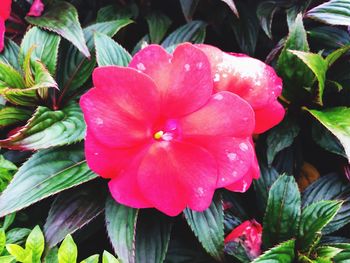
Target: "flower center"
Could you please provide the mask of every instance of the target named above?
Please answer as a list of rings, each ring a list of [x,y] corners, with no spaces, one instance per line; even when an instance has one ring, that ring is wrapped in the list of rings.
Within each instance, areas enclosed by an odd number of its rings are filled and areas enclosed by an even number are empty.
[[[170,119],[164,122],[161,126],[160,124],[160,128],[157,128],[155,133],[153,134],[153,138],[156,140],[168,141],[177,140],[181,139],[181,135],[180,128],[176,120],[172,119]]]

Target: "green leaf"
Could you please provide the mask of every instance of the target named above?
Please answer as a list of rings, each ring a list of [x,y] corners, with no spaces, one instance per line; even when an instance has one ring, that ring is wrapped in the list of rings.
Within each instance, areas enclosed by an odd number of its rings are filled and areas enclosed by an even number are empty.
[[[139,13],[138,7],[135,3],[131,3],[124,6],[116,5],[117,4],[112,5],[109,5],[102,8],[98,11],[97,18],[96,22],[100,23],[101,22],[111,21],[115,20],[126,19],[135,19],[137,18]]]
[[[14,124],[28,120],[31,116],[32,111],[25,109],[21,108],[9,107],[5,107],[1,109],[0,110],[0,128],[6,127],[7,126],[14,125]],[[1,164],[0,166],[1,168]]]
[[[65,56],[63,68],[62,68],[59,80],[60,87],[63,87],[62,92],[66,92],[65,96],[70,96],[74,95],[77,91],[90,77],[95,66],[96,61],[94,56],[89,60],[80,53],[75,47],[71,46],[67,51]],[[84,29],[84,34],[87,41],[87,45],[89,49],[92,54],[94,53],[94,33],[99,32],[107,35],[111,37],[115,35],[120,29],[126,26],[132,22],[131,20],[127,19],[118,20],[94,24]]]
[[[334,217],[341,207],[342,202],[336,201],[319,201],[308,206],[304,208],[302,212],[299,226],[298,241],[298,247],[303,251],[308,251],[309,248],[313,243],[317,237],[318,232],[322,230]]]
[[[58,249],[59,248],[55,247],[51,249],[49,249],[46,253],[46,255],[44,261],[46,263],[58,263]]]
[[[13,256],[15,257],[17,261],[25,263],[29,263],[31,259],[31,253],[20,246],[15,244],[7,244],[6,247],[7,251]]]
[[[2,228],[0,228],[0,256],[4,250],[6,243],[6,237],[5,230]]]
[[[84,183],[97,177],[88,167],[84,158],[84,153],[81,145],[74,145],[70,147],[65,147],[43,150],[36,153],[20,168],[9,185],[0,197],[0,217],[6,215],[24,208],[47,197],[77,185]]]
[[[332,173],[327,175],[323,176],[311,185],[304,191],[303,196],[303,207],[319,201],[326,200],[338,200],[344,202],[341,208],[333,219],[332,222],[323,228],[322,231],[325,235],[333,232],[339,229],[344,226],[350,222],[350,218],[349,214],[350,210],[350,186],[344,176]]]
[[[0,262],[5,263],[15,263],[16,261],[15,257],[11,256],[1,256],[0,258]]]
[[[294,255],[295,240],[290,240],[280,244],[273,248],[267,251],[262,255],[251,262],[253,263],[292,263],[294,262],[295,254]]]
[[[131,55],[120,45],[107,35],[96,32],[94,36],[95,40],[96,56],[97,62],[100,67],[103,66],[114,65],[123,66],[127,66],[131,60]]]
[[[18,54],[20,53],[20,49],[18,45],[13,41],[5,38],[4,50],[0,53],[0,62],[2,62],[9,65],[15,69],[15,70],[19,71],[22,69],[21,68],[18,61]]]
[[[331,259],[335,257],[337,255],[343,250],[341,249],[336,247],[328,246],[318,246],[315,252],[316,253],[318,257],[324,258],[328,258]]]
[[[283,78],[284,82],[283,96],[290,100],[298,99],[303,96],[303,87],[310,87],[314,80],[314,76],[311,70],[302,61],[289,51],[290,50],[309,51],[309,48],[307,40],[306,31],[305,31],[301,15],[298,15],[294,23],[291,28],[283,49],[278,59],[276,68],[279,75]]]
[[[33,116],[23,128],[13,135],[6,139],[0,141],[0,147],[7,147],[13,149],[34,149],[34,150],[70,144],[80,141],[85,137],[85,124],[81,110],[78,104],[74,103],[71,103],[61,110],[52,111],[48,108],[40,105]]]
[[[118,260],[111,254],[107,251],[104,251],[103,254],[102,259],[102,263],[122,263]]]
[[[348,46],[344,46],[334,51],[325,58],[327,59],[325,59],[328,64],[329,67],[333,65],[338,59],[349,51],[350,47],[350,45],[346,45]]]
[[[259,204],[260,211],[264,212],[266,208],[268,197],[269,192],[271,187],[275,181],[276,181],[279,176],[278,172],[272,167],[268,167],[264,164],[260,162],[259,164],[260,170],[260,176],[257,180],[253,180],[254,187],[256,194],[257,200],[258,206]]]
[[[65,239],[63,241],[61,245],[58,250],[58,263],[75,263],[77,260],[77,256],[78,252],[77,247],[71,235],[67,235]]]
[[[7,64],[0,62],[0,93],[2,93],[3,88],[19,88],[17,89],[25,88],[25,83],[23,78],[22,75],[11,66]]]
[[[344,157],[345,158],[347,158],[344,148],[341,144],[339,140],[324,126],[319,122],[315,119],[312,123],[312,137],[315,142],[320,146],[326,150]]]
[[[0,193],[5,189],[12,179],[13,176],[17,168],[13,163],[7,160],[1,155],[0,156]],[[4,223],[3,224],[3,228],[6,230],[11,223],[11,217],[5,217]]]
[[[135,231],[138,214],[138,210],[118,204],[112,198],[108,198],[106,202],[105,214],[105,218],[108,236],[111,241],[114,250],[118,256],[123,262],[134,263],[135,261],[135,237],[136,231]]]
[[[195,11],[199,2],[199,0],[180,0],[180,3],[182,11],[187,22],[192,21],[192,18]]]
[[[333,25],[337,25],[350,26],[350,2],[346,0],[332,0],[327,2],[313,8],[306,13],[307,17],[317,20],[321,22]]]
[[[104,195],[101,191],[101,189],[96,187],[96,184],[87,187],[83,186],[84,187],[75,188],[70,191],[66,191],[57,196],[51,206],[44,228],[47,246],[51,248],[64,239],[67,234],[72,234],[90,222],[104,210]]]
[[[344,107],[337,107],[325,109],[321,111],[308,109],[306,107],[306,110],[331,132],[331,133],[337,137],[344,148],[346,154],[349,161],[350,161],[350,117],[349,119],[350,113],[350,108]]]
[[[214,258],[219,261],[223,259],[224,239],[224,226],[223,207],[221,198],[219,196],[215,196],[209,208],[202,212],[198,212],[187,209],[184,210],[184,214],[186,218],[187,222],[205,250]]]
[[[247,4],[241,1],[238,1],[237,5],[239,12],[240,17],[232,17],[232,21],[231,21],[230,25],[233,31],[236,41],[243,52],[248,54],[253,55],[255,51],[259,32],[259,22],[256,13],[251,11],[251,4]]]
[[[323,95],[325,86],[326,74],[326,73],[328,69],[328,64],[327,62],[321,55],[312,53],[293,50],[290,50],[290,52],[297,56],[300,59],[310,68],[315,75],[318,81],[318,86],[316,102],[320,104],[321,105],[323,105]]]
[[[296,236],[300,216],[301,202],[300,192],[293,176],[281,175],[272,186],[269,193],[268,201],[263,223],[263,232],[262,236],[264,247],[269,248],[281,242]]]
[[[227,4],[232,11],[236,16],[238,18],[239,18],[239,14],[236,6],[234,0],[220,0],[223,2]]]
[[[61,38],[57,35],[53,33],[45,31],[37,27],[33,27],[27,32],[23,38],[21,45],[20,64],[23,64],[24,55],[27,54],[34,44],[35,48],[32,53],[31,58],[32,61],[40,60],[47,68],[51,75],[55,76],[57,62],[58,50]]]
[[[136,237],[136,263],[163,263],[165,258],[169,243],[173,220],[165,215],[158,212],[152,211],[141,211],[139,215],[137,220]]]
[[[78,15],[76,8],[71,4],[65,1],[60,1],[48,6],[48,8],[45,7],[46,10],[42,16],[36,17],[27,16],[26,19],[29,23],[54,32],[60,35],[69,41],[81,51],[86,57],[90,57],[90,53],[85,41],[84,35],[81,27],[79,22]]]
[[[346,30],[342,30],[342,29],[330,26],[324,26],[320,27],[312,28],[308,33],[311,39],[315,41],[316,43],[324,45],[329,48],[332,49],[337,49],[350,44],[350,36]]]
[[[30,229],[24,228],[14,228],[6,232],[7,242],[8,243],[21,245],[24,244],[26,239],[29,235],[31,231]]]
[[[348,243],[335,243],[330,245],[333,247],[335,247],[342,250],[342,251],[333,258],[334,263],[349,263],[350,253],[350,244]]]
[[[11,162],[7,160],[1,155],[0,156],[0,168],[8,170],[17,170],[17,166]]]
[[[279,10],[278,2],[276,1],[263,1],[258,5],[257,10],[257,16],[260,22],[260,24],[263,30],[267,36],[271,39],[272,39],[272,33],[271,29],[272,25],[272,22],[275,12]]]
[[[175,49],[176,45],[177,45],[183,42],[202,43],[204,42],[206,29],[207,24],[205,22],[201,21],[193,21],[177,29],[173,32],[162,42],[162,46],[168,50],[170,52],[171,52]]]
[[[159,12],[152,12],[146,16],[146,20],[148,24],[149,32],[151,43],[159,44],[161,42],[169,28],[172,22],[171,21],[167,16]]]
[[[266,140],[267,148],[267,158],[268,164],[270,167],[277,153],[286,148],[292,145],[295,138],[300,133],[300,128],[296,120],[288,116],[286,116],[282,122],[268,132],[268,135]]]
[[[42,262],[40,260],[42,254],[44,250],[45,242],[43,234],[39,226],[36,226],[31,232],[28,237],[26,241],[26,246],[25,244],[26,250],[32,251],[32,263],[38,263]]]
[[[97,254],[98,255],[93,255],[80,262],[81,263],[98,263],[99,261],[99,255]]]

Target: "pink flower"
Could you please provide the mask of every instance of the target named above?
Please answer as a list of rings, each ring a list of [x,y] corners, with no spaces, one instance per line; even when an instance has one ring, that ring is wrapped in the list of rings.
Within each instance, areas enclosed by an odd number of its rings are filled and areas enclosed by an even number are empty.
[[[255,128],[254,133],[262,133],[276,125],[284,118],[285,111],[281,104],[277,101],[277,97],[281,94],[282,88],[282,80],[276,74],[273,68],[258,60],[247,56],[243,54],[226,53],[215,47],[207,45],[197,45],[208,57],[211,64],[214,83],[214,90],[218,92],[221,91],[229,91],[238,95],[247,101],[253,107],[255,114]]]
[[[30,9],[28,13],[27,14],[28,16],[32,16],[37,17],[41,16],[41,15],[44,10],[44,5],[41,0],[34,0]]]
[[[1,0],[0,7],[0,52],[3,50],[4,46],[5,24],[5,21],[9,18],[11,10],[11,8],[12,0]]]
[[[251,183],[253,177],[258,177],[258,167],[251,138],[255,125],[253,110],[247,102],[234,93],[223,91],[213,94],[213,83],[210,63],[205,53],[193,45],[186,43],[178,46],[172,55],[157,45],[150,45],[136,54],[128,67],[109,66],[97,68],[93,73],[94,87],[81,97],[80,103],[87,125],[87,134],[85,144],[86,157],[89,167],[102,177],[110,178],[109,189],[114,199],[121,204],[137,208],[146,208],[153,207],[171,216],[177,215],[186,207],[202,212],[210,205],[215,189],[225,187],[233,191],[246,191]]]
[[[11,10],[12,0],[1,0],[0,7],[0,52],[3,50],[4,46],[4,38],[6,29],[5,26],[5,22],[10,16]],[[40,1],[42,0],[34,0],[34,1],[27,15],[30,16],[40,16],[42,13],[44,9],[44,4]]]
[[[254,220],[249,221],[249,220],[245,221],[237,227],[233,229],[231,233],[225,238],[225,244],[232,242],[240,243],[245,249],[251,258],[255,258],[261,254],[262,234],[262,226],[258,222]]]

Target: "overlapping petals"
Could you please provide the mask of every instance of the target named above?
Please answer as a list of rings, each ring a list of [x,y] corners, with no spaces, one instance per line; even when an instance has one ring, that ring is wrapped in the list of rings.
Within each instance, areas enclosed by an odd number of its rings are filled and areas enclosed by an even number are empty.
[[[153,207],[171,216],[177,215],[186,207],[199,211],[205,210],[210,204],[215,190],[222,187],[239,192],[245,192],[249,187],[253,179],[260,175],[251,136],[256,129],[255,119],[257,108],[264,109],[264,103],[253,109],[248,97],[244,99],[237,92],[221,91],[217,88],[212,74],[213,66],[205,53],[199,47],[186,43],[178,46],[172,55],[157,45],[150,45],[136,54],[127,68],[114,66],[97,68],[93,74],[94,87],[81,97],[80,103],[87,124],[86,157],[90,168],[101,176],[110,179],[109,186],[111,194],[117,202],[133,207],[140,208]]]
[[[277,124],[283,119],[285,111],[281,104],[277,101],[277,97],[281,94],[282,88],[282,81],[276,74],[273,68],[258,60],[242,54],[226,53],[215,47],[207,45],[196,45],[208,56],[212,70],[212,76],[214,83],[214,90],[218,92],[224,90],[232,92],[238,95],[249,103],[255,111],[255,133],[261,133],[271,128]]]

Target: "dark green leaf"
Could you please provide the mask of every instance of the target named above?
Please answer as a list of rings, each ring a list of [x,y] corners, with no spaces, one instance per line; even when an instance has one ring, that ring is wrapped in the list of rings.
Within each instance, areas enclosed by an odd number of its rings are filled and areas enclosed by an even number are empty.
[[[279,8],[278,4],[277,6],[278,1],[264,1],[259,4],[257,8],[257,16],[260,22],[261,27],[269,38],[272,39],[272,31],[271,33],[272,21],[275,13]]]
[[[173,32],[162,42],[162,46],[168,50],[170,52],[172,52],[178,44],[184,42],[203,43],[205,38],[206,27],[206,23],[202,21],[193,21],[179,28]]]
[[[343,250],[341,249],[336,247],[328,246],[318,246],[315,252],[316,253],[318,257],[323,258],[327,258],[331,259],[335,257],[337,255]]]
[[[300,192],[293,176],[282,175],[273,184],[269,193],[268,201],[263,224],[263,243],[266,248],[272,247],[283,241],[293,238],[297,234],[297,230],[300,216],[301,203]]]
[[[25,83],[23,78],[20,73],[16,71],[13,67],[7,64],[0,62],[0,95],[3,91],[3,88],[19,88],[17,89],[25,88]]]
[[[138,7],[135,3],[131,3],[125,6],[113,5],[109,5],[102,8],[98,11],[97,18],[96,22],[101,23],[99,22],[104,22],[123,19],[135,19],[138,17],[139,9],[138,11]]]
[[[309,17],[325,23],[333,25],[337,25],[350,26],[350,2],[346,0],[332,0],[327,2],[313,8],[307,12],[307,17]]]
[[[146,19],[148,24],[151,43],[159,44],[161,42],[169,28],[172,22],[171,21],[167,16],[159,12],[152,12],[146,16]]]
[[[0,62],[2,62],[9,65],[15,69],[15,70],[19,71],[22,69],[21,68],[18,62],[18,54],[20,53],[20,49],[18,45],[13,41],[9,39],[5,39],[5,43],[3,52],[0,53]]]
[[[262,163],[259,163],[260,171],[260,176],[257,180],[253,180],[254,188],[256,192],[257,201],[259,205],[260,211],[264,212],[266,208],[268,197],[269,192],[271,187],[273,184],[277,179],[279,175],[276,170],[272,167],[266,167],[268,166]]]
[[[30,23],[45,29],[55,32],[68,40],[82,52],[86,57],[90,57],[90,53],[85,41],[84,35],[81,27],[79,22],[78,15],[76,8],[71,4],[65,1],[61,1],[48,6],[44,14],[38,17],[27,16],[26,20]]]
[[[314,76],[312,72],[302,61],[289,51],[290,50],[309,51],[309,48],[305,31],[301,15],[298,15],[295,22],[291,28],[283,49],[278,59],[277,64],[277,70],[278,74],[282,77],[284,81],[284,85],[283,94],[287,99],[291,100],[301,97],[303,91],[303,87],[311,87],[314,79]]]
[[[193,15],[196,9],[199,2],[199,0],[180,0],[180,4],[181,4],[182,11],[187,22],[192,21]]]
[[[334,263],[349,263],[350,253],[350,244],[348,243],[345,243],[341,244],[332,244],[332,247],[335,247],[341,249],[342,251],[333,258]]]
[[[71,235],[67,235],[63,242],[62,243],[58,251],[58,262],[61,263],[75,263],[77,259],[77,256],[78,252],[77,247]]]
[[[28,250],[32,252],[32,262],[34,263],[38,263],[42,262],[40,260],[42,254],[44,250],[45,243],[44,236],[39,226],[36,226],[31,232],[28,237],[26,241],[26,245],[25,246],[26,250]]]
[[[296,120],[291,118],[292,117],[287,116],[280,124],[270,130],[267,137],[266,141],[267,147],[267,156],[268,164],[270,167],[277,153],[286,148],[292,145],[295,138],[300,132],[300,128]]]
[[[57,146],[71,144],[79,141],[83,139],[85,135],[85,124],[81,110],[78,104],[72,103],[61,110],[53,111],[46,107],[42,106],[38,107],[34,115],[23,128],[13,135],[4,140],[0,140],[0,146],[15,149],[42,149]]]
[[[44,263],[59,263],[58,260],[58,249],[59,248],[55,247],[51,249],[49,249],[46,253],[46,255],[44,259]]]
[[[1,128],[15,124],[21,122],[28,120],[31,116],[31,111],[26,109],[11,107],[5,107],[1,109],[0,110],[0,128]]]
[[[320,27],[312,28],[308,33],[311,39],[314,40],[317,44],[321,44],[332,49],[336,49],[342,47],[342,46],[350,44],[350,36],[347,31],[343,30],[339,28],[328,26],[322,26],[324,27]]]
[[[317,237],[318,233],[332,220],[341,207],[341,202],[337,201],[319,201],[308,206],[303,209],[300,220],[298,238],[298,247],[303,251],[308,251],[309,247],[311,246]]]
[[[219,196],[215,196],[209,208],[202,212],[193,211],[187,208],[184,212],[187,222],[205,250],[214,258],[220,261],[223,259],[224,239],[224,229],[223,206],[221,198]]]
[[[63,68],[62,69],[59,84],[60,82],[60,87],[63,87],[63,92],[66,92],[66,95],[70,96],[76,93],[77,89],[81,87],[89,78],[96,64],[96,60],[94,56],[89,60],[80,53],[75,47],[71,46],[68,50],[65,56]],[[115,35],[120,29],[131,23],[131,20],[127,19],[118,20],[94,24],[84,29],[84,34],[87,41],[87,45],[92,54],[94,52],[94,33],[99,32],[107,35],[111,37]]]
[[[9,185],[0,197],[0,217],[6,215],[24,208],[47,197],[77,185],[84,183],[97,177],[94,173],[90,171],[84,159],[84,153],[81,145],[73,145],[75,146],[43,150],[36,153],[20,168]]]
[[[237,17],[239,18],[239,14],[235,4],[234,0],[220,0],[227,4],[232,11],[236,16]]]
[[[94,37],[95,37],[96,56],[97,62],[99,66],[106,66],[111,65],[126,66],[128,65],[131,59],[131,55],[120,45],[113,40],[113,39],[106,35],[96,32]]]
[[[315,75],[318,81],[318,85],[317,96],[316,102],[320,104],[321,105],[323,105],[323,96],[325,84],[326,77],[326,73],[328,69],[328,65],[327,60],[324,59],[321,55],[312,53],[294,50],[290,50],[290,52],[297,56],[300,59],[310,68]]]
[[[338,59],[349,51],[350,47],[350,45],[346,45],[334,51],[327,56],[326,59],[325,59],[328,64],[329,67],[333,65]]]
[[[20,245],[25,243],[26,238],[27,238],[31,231],[30,229],[24,228],[14,228],[8,231],[7,231],[6,235],[7,239],[7,243],[16,244]]]
[[[292,263],[294,262],[295,254],[294,255],[295,240],[290,240],[280,244],[273,248],[267,251],[262,255],[254,260],[252,263]]]
[[[64,192],[57,196],[50,209],[44,228],[47,246],[51,248],[64,239],[67,234],[72,234],[77,230],[87,224],[97,216],[104,210],[104,196],[99,187],[97,189],[95,183],[93,186],[76,188],[70,191]]]
[[[172,227],[172,219],[165,215],[158,212],[152,211],[145,211],[145,213],[140,213],[137,220],[136,237],[136,263],[161,263],[164,261],[168,247],[170,239],[170,235]]]
[[[40,60],[47,68],[51,75],[55,76],[57,62],[58,48],[61,40],[60,36],[50,32],[47,32],[37,27],[34,27],[28,31],[25,35],[22,41],[21,46],[20,64],[23,64],[24,57],[29,51],[34,44],[35,47],[31,55],[31,60],[33,61]]]
[[[135,263],[135,231],[136,223],[138,215],[138,210],[121,205],[115,202],[112,198],[108,198],[106,204],[106,224],[108,235],[111,241],[113,247],[119,258],[124,262],[131,263]]]
[[[335,231],[342,227],[350,222],[350,186],[343,176],[336,174],[329,174],[322,177],[312,184],[304,191],[302,200],[303,202],[303,207],[319,201],[324,200],[336,200],[343,201],[343,204],[341,208],[330,224],[323,228],[322,232],[327,234]]]
[[[333,108],[330,108],[320,111],[317,110],[305,109],[310,112],[313,117],[314,117],[323,125],[333,134],[337,137],[344,148],[346,154],[348,159],[350,160],[350,129],[349,131],[350,123],[350,108],[344,107],[337,107]]]

